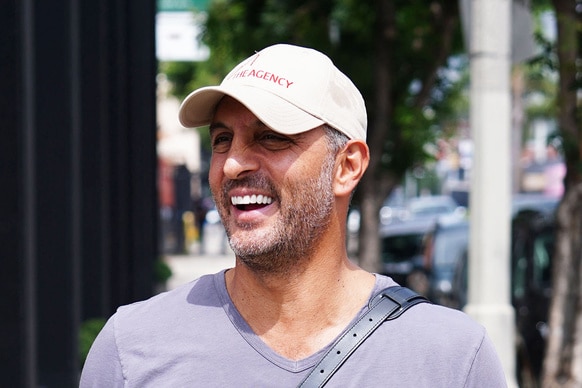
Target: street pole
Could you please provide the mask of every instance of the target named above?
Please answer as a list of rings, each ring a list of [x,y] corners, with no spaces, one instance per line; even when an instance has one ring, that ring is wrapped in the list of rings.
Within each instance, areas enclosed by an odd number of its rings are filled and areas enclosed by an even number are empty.
[[[511,63],[511,0],[472,0],[470,4],[471,25],[470,56],[471,87],[470,92],[470,123],[474,144],[474,159],[471,177],[470,204],[470,235],[468,303],[464,311],[485,326],[501,358],[509,387],[517,387],[515,371],[514,310],[510,302],[510,231],[511,165],[510,161],[511,117],[510,73]]]

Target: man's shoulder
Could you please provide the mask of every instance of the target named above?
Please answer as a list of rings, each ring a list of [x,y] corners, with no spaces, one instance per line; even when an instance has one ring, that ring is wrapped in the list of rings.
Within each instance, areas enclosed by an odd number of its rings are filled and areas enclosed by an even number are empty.
[[[142,325],[149,320],[153,319],[157,321],[164,320],[173,319],[177,316],[181,316],[185,311],[195,311],[197,308],[210,305],[220,305],[214,280],[216,275],[205,275],[197,279],[168,291],[153,296],[147,299],[121,306],[117,310],[115,316],[116,322],[129,325],[134,324]]]
[[[412,307],[396,319],[383,323],[379,333],[380,341],[384,340],[393,345],[398,342],[402,347],[414,347],[443,354],[451,352],[458,353],[460,347],[471,353],[476,352],[487,335],[485,328],[479,323],[463,312],[431,303],[420,303]]]
[[[413,306],[396,319],[384,322],[361,347],[360,355],[349,362],[351,366],[350,373],[372,364],[379,359],[386,366],[387,375],[382,372],[377,375],[368,373],[363,377],[370,386],[391,384],[394,376],[400,386],[466,386],[467,380],[483,381],[485,386],[502,386],[503,374],[493,347],[484,327],[463,312],[434,304],[422,303]],[[341,367],[337,378],[343,374]]]
[[[413,307],[417,310],[412,314],[411,318],[423,321],[425,321],[425,325],[431,326],[435,329],[441,327],[446,330],[450,330],[456,327],[465,327],[476,331],[480,333],[484,331],[484,327],[468,315],[465,312],[440,305],[431,303],[423,303]]]

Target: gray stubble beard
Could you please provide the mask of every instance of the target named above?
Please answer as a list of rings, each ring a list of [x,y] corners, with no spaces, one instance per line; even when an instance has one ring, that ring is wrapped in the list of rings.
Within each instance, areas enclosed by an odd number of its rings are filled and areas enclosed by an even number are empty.
[[[334,200],[332,182],[335,159],[334,155],[330,154],[323,163],[319,176],[304,182],[299,182],[287,191],[293,194],[293,199],[287,198],[284,204],[279,203],[279,217],[273,229],[264,236],[255,236],[243,238],[238,238],[231,229],[230,225],[225,225],[230,245],[238,259],[251,270],[262,275],[287,275],[302,268],[315,248],[323,233],[330,223]],[[240,229],[251,231],[252,225],[236,225]],[[224,208],[219,210],[224,218],[228,204]],[[290,200],[294,205],[301,201],[301,206],[292,206]],[[261,181],[260,177],[256,180]]]

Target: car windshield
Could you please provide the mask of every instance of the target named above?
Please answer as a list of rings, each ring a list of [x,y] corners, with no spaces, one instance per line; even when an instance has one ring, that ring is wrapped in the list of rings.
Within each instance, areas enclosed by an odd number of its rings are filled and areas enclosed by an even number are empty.
[[[440,215],[449,214],[453,213],[457,206],[452,198],[444,196],[430,196],[426,197],[419,197],[410,199],[407,204],[408,216],[412,218],[425,217],[432,217]]]
[[[421,253],[424,234],[422,233],[412,233],[410,234],[403,234],[386,237],[382,239],[382,259],[385,263],[400,262],[406,261]]]
[[[433,264],[434,267],[453,267],[467,245],[468,241],[468,231],[464,228],[461,227],[457,228],[445,229],[439,232],[443,235],[435,240]]]
[[[411,207],[411,213],[415,216],[427,216],[445,214],[450,213],[454,211],[454,207],[443,205],[434,205],[430,206],[428,205],[426,206],[421,206]]]

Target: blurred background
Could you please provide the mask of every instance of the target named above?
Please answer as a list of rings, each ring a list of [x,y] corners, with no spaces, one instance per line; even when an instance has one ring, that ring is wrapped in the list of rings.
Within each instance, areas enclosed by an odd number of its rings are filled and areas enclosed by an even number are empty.
[[[0,387],[76,387],[84,358],[95,336],[117,306],[144,299],[235,263],[209,191],[207,177],[210,152],[207,128],[186,129],[177,122],[180,101],[194,88],[218,83],[236,63],[269,44],[284,42],[313,47],[327,54],[359,87],[367,103],[372,164],[354,197],[348,220],[347,248],[351,259],[368,270],[384,274],[428,296],[433,302],[462,310],[475,301],[476,288],[471,291],[471,267],[489,258],[472,255],[471,242],[490,239],[474,224],[484,216],[479,207],[484,198],[475,181],[503,196],[483,212],[503,217],[508,236],[492,237],[504,245],[499,285],[507,283],[506,302],[511,306],[514,343],[508,344],[511,381],[522,388],[582,383],[576,371],[582,361],[573,348],[582,344],[580,295],[582,219],[580,160],[582,45],[582,3],[578,0],[504,0],[507,21],[485,25],[486,35],[505,35],[509,49],[500,53],[507,63],[508,74],[475,72],[476,53],[470,39],[480,21],[470,9],[487,0],[317,1],[167,0],[133,2],[129,0],[63,1],[8,0],[2,3],[0,29],[3,33],[0,119],[3,129],[0,154],[3,188],[0,203],[0,238],[3,248],[0,282],[2,289]],[[508,107],[500,105],[499,112],[509,109],[508,123],[487,149],[475,127],[471,104],[477,77],[507,78]],[[496,169],[491,161],[507,158],[507,168]],[[496,288],[499,284],[489,281],[482,288]],[[494,135],[499,128],[485,126]]]

